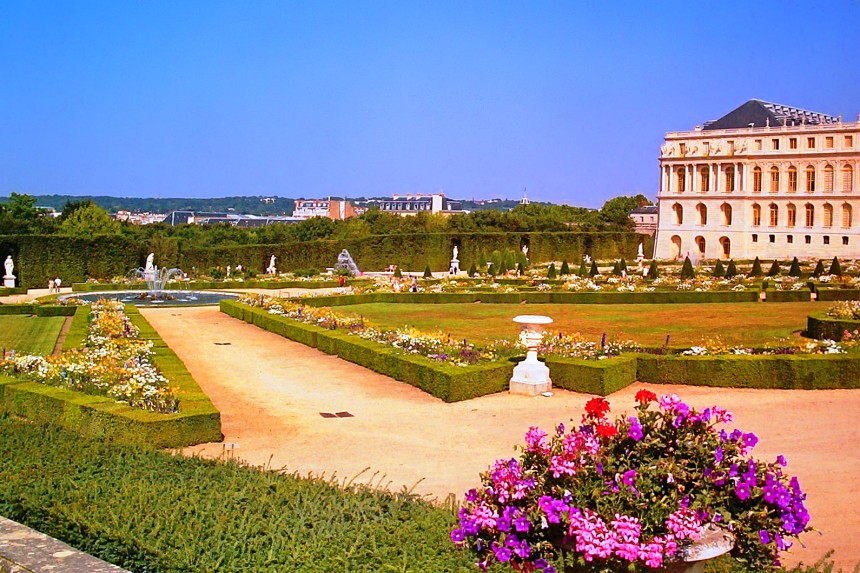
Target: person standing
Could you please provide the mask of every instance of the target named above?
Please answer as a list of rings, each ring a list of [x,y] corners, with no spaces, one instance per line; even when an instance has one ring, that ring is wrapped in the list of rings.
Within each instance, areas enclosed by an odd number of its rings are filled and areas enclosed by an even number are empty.
[[[60,289],[62,282],[59,276],[54,279],[55,288],[55,292],[60,294]]]
[[[54,292],[55,285],[54,280],[53,278],[49,278],[48,283],[48,288],[49,294],[53,294]]]

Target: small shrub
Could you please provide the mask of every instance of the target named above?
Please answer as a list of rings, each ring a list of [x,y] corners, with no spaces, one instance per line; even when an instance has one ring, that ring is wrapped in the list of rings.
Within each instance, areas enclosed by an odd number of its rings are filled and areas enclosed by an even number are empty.
[[[472,263],[469,268],[468,273],[467,273],[469,277],[474,277],[477,275],[477,271],[476,267],[474,263]]]
[[[591,266],[589,273],[589,276],[592,277],[598,276],[600,274],[599,271],[596,261],[593,260]]]
[[[823,262],[820,259],[813,271],[812,276],[816,278],[820,277],[825,271]]]
[[[725,278],[729,279],[734,277],[738,274],[735,262],[732,260],[730,260],[726,269]]]
[[[495,264],[495,263],[491,262],[489,267],[488,270],[488,274],[493,277],[497,276],[498,272],[498,268]]]
[[[397,278],[402,278],[402,272],[399,266],[396,266],[394,271],[393,276]]]
[[[682,279],[690,279],[694,278],[695,272],[691,261],[689,257],[685,257],[685,258],[680,275]]]
[[[658,266],[656,260],[652,260],[649,266],[647,278],[651,279],[655,279],[659,277],[659,273]]]
[[[842,275],[842,271],[840,263],[837,257],[834,256],[828,274],[833,275],[840,276]]]
[[[312,268],[302,268],[293,270],[293,274],[299,277],[310,277],[318,275],[319,273],[318,269]]]
[[[628,271],[628,266],[627,268],[626,262],[624,258],[619,259],[619,270],[622,271]]]
[[[774,260],[767,274],[767,276],[772,277],[778,276],[780,272],[780,266],[777,260]]]
[[[548,269],[547,276],[548,279],[555,279],[557,275],[556,269],[554,263],[551,263]]]
[[[799,262],[797,257],[794,257],[791,264],[789,271],[789,276],[796,277],[800,277],[802,273]]]
[[[725,277],[725,268],[721,260],[718,259],[712,273],[713,277]]]
[[[432,278],[432,273],[430,268],[428,264],[425,268],[423,275],[424,278]]]
[[[748,276],[751,277],[759,277],[763,276],[763,271],[759,257],[755,257],[752,268]]]
[[[581,263],[577,274],[581,277],[585,277],[588,276],[589,270],[584,260]]]
[[[560,271],[560,275],[563,276],[567,276],[571,274],[569,266],[567,260],[563,260]]]
[[[220,280],[224,278],[225,274],[225,271],[219,267],[211,267],[208,272],[209,276],[216,280]]]
[[[520,276],[524,275],[524,271],[523,264],[521,263],[517,263],[517,272]]]

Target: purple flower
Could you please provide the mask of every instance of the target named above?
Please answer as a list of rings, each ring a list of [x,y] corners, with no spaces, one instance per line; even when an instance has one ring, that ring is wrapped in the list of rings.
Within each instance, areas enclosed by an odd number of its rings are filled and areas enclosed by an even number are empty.
[[[759,536],[762,543],[762,544],[766,545],[770,543],[770,538],[769,533],[765,530],[760,530],[759,532]]]
[[[750,497],[750,487],[744,482],[742,481],[737,484],[736,489],[736,494],[739,499],[743,501]]]
[[[715,450],[715,460],[717,464],[719,464],[723,461],[724,454],[723,450],[721,446],[717,446]]]
[[[753,448],[757,444],[758,440],[756,435],[752,433],[747,433],[743,435],[743,441],[747,448]]]
[[[500,562],[506,562],[510,561],[511,557],[511,551],[508,547],[496,545],[493,548],[495,556]]]
[[[777,463],[779,463],[782,467],[786,467],[787,466],[787,462],[785,457],[783,456],[785,455],[780,455],[778,456],[777,457]]]
[[[528,532],[530,527],[530,523],[528,519],[525,515],[521,515],[515,519],[514,524],[515,528],[517,532]]]
[[[459,528],[455,528],[451,533],[451,538],[452,542],[458,544],[463,542],[465,538],[465,534],[463,530]]]
[[[636,470],[631,469],[624,473],[622,479],[623,483],[628,486],[632,487],[634,486],[637,473]]]
[[[628,432],[629,437],[635,441],[641,440],[643,436],[642,427],[640,423],[636,417],[630,417],[629,420],[630,424],[630,428]]]

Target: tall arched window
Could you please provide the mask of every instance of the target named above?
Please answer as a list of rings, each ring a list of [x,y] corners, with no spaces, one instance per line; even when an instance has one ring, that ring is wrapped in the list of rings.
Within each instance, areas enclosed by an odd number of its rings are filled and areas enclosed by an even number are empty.
[[[806,193],[815,193],[815,167],[809,164],[806,168]]]
[[[724,236],[719,239],[719,241],[722,247],[723,253],[723,259],[729,259],[731,255],[731,243],[729,238]]]
[[[824,193],[833,193],[833,182],[834,170],[832,165],[829,164],[824,167]]]
[[[705,254],[706,242],[703,236],[696,236],[695,241],[700,256],[704,257]]]
[[[682,250],[682,241],[680,237],[676,235],[671,237],[671,242],[673,246],[672,251],[672,258],[676,259],[680,258]]]
[[[683,207],[679,203],[675,203],[672,207],[675,217],[675,221],[677,225],[683,225]]]
[[[831,227],[833,223],[833,206],[826,202],[823,206],[823,225],[826,227]]]
[[[699,217],[699,225],[703,226],[707,224],[707,208],[704,204],[700,203],[695,206]]]
[[[789,203],[786,207],[787,225],[788,227],[792,227],[796,226],[796,207],[793,203]]]
[[[805,206],[805,227],[812,227],[814,224],[814,205],[807,203]]]
[[[755,167],[753,170],[753,193],[761,193],[762,187],[762,171],[760,167]]]
[[[761,226],[761,206],[758,204],[752,204],[752,226]]]
[[[769,206],[769,213],[770,217],[769,224],[771,226],[778,226],[778,206],[772,202]]]
[[[710,166],[704,166],[699,168],[700,180],[700,189],[703,193],[709,191],[710,183]]]
[[[676,169],[677,185],[677,192],[681,193],[686,191],[686,167],[680,167]]]
[[[852,208],[850,204],[846,203],[842,205],[842,227],[849,228],[852,226]]]
[[[845,164],[842,169],[842,193],[849,193],[853,192],[853,175],[854,173],[852,165]]]
[[[728,166],[725,170],[725,192],[733,192],[735,189],[735,170],[733,166]]]
[[[774,166],[770,169],[770,193],[779,193],[779,179],[780,179],[778,167]]]
[[[788,193],[795,193],[797,190],[797,169],[793,165],[788,168]]]
[[[725,226],[730,226],[732,223],[732,206],[726,203],[721,204],[722,224]]]

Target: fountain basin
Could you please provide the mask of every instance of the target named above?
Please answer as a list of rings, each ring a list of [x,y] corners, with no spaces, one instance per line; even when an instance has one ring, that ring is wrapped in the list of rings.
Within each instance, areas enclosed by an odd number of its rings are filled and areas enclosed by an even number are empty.
[[[142,290],[130,290],[126,291],[110,291],[68,295],[59,298],[63,300],[74,299],[90,302],[94,302],[100,299],[106,299],[117,300],[124,303],[142,307],[175,306],[195,306],[216,305],[223,299],[237,299],[240,295],[235,293],[208,291],[167,290],[158,292],[156,297],[153,292]]]

